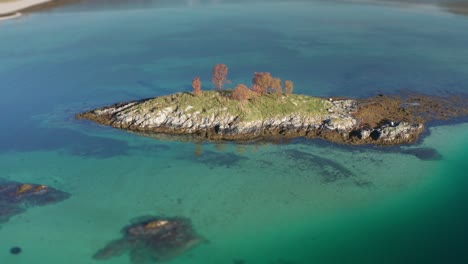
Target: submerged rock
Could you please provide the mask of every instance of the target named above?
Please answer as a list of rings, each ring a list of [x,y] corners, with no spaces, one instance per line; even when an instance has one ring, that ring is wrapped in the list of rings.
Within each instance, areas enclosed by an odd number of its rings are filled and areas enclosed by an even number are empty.
[[[10,253],[14,255],[17,255],[21,253],[22,251],[23,250],[19,247],[15,246],[16,247],[13,247],[10,249]]]
[[[0,223],[8,221],[12,216],[25,212],[27,208],[34,206],[40,206],[59,202],[69,198],[71,194],[43,185],[16,182],[1,180],[0,178]]]
[[[93,259],[103,260],[118,256],[128,252],[132,263],[161,262],[177,256],[183,253],[197,245],[203,241],[201,237],[197,235],[193,229],[189,219],[180,217],[173,218],[155,217],[139,221],[128,226],[122,229],[123,238],[112,241],[94,254]]]

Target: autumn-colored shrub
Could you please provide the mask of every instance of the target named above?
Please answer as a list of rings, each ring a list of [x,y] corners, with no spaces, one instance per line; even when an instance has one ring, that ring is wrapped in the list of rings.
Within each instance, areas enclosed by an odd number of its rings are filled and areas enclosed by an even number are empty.
[[[265,92],[264,91],[259,85],[255,84],[253,84],[252,87],[252,91],[257,94],[260,95],[261,95]]]
[[[242,84],[238,84],[234,89],[232,93],[232,98],[239,101],[244,102],[246,102],[251,96],[251,90],[246,86]]]
[[[279,96],[282,95],[282,88],[281,79],[279,78],[273,78],[271,82],[271,87],[275,93]]]
[[[213,67],[212,74],[213,72],[212,82],[217,90],[222,90],[222,89],[224,85],[227,81],[228,67],[224,64],[217,64]]]
[[[271,87],[272,79],[271,73],[265,72],[266,73],[260,72],[261,73],[255,72],[252,81],[253,84],[256,85],[260,86],[262,89],[262,93],[264,93],[268,90],[267,89]]]
[[[287,79],[284,83],[284,86],[285,92],[287,95],[292,94],[294,88],[293,83],[292,81],[288,80]]]
[[[199,77],[197,77],[193,79],[192,84],[193,90],[193,94],[196,96],[200,96],[202,92],[201,87],[201,82]]]

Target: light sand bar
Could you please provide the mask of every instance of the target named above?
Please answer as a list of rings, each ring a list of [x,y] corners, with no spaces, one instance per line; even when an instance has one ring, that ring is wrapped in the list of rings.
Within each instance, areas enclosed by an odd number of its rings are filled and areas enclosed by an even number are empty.
[[[12,18],[16,17],[20,15],[19,11],[35,6],[43,4],[52,1],[50,0],[16,0],[6,1],[2,0],[4,1],[0,1],[0,17],[8,18]]]

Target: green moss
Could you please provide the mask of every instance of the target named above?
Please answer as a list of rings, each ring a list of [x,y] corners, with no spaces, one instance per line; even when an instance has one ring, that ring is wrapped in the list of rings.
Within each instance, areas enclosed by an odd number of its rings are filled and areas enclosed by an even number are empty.
[[[293,114],[314,115],[325,114],[327,109],[330,105],[329,101],[319,98],[294,94],[286,96],[278,96],[274,94],[267,94],[260,96],[256,96],[243,103],[232,99],[230,97],[232,91],[227,90],[222,92],[210,91],[204,91],[201,96],[196,97],[191,93],[187,92],[158,97],[149,100],[130,108],[126,111],[137,111],[141,113],[156,111],[171,107],[173,109],[180,109],[186,113],[191,113],[198,112],[200,117],[210,117],[212,114],[225,113],[232,115],[239,116],[241,120],[246,121]]]

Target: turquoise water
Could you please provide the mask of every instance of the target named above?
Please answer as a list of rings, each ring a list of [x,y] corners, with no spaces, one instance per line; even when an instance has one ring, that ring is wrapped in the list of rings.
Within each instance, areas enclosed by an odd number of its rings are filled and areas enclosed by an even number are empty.
[[[208,90],[211,66],[222,61],[229,66],[231,83],[248,83],[253,71],[270,71],[273,75],[294,80],[297,93],[322,96],[341,95],[357,97],[411,90],[437,95],[466,92],[468,82],[467,18],[432,9],[305,1],[291,2],[243,1],[212,4],[207,1],[199,5],[161,1],[108,9],[101,7],[93,10],[85,3],[34,14],[0,24],[0,77],[1,83],[0,178],[45,184],[72,193],[71,199],[54,205],[31,208],[0,226],[0,263],[93,263],[91,256],[108,242],[119,237],[119,230],[133,218],[144,215],[184,216],[192,219],[194,228],[210,241],[168,262],[173,263],[287,263],[467,263],[468,210],[464,203],[468,196],[467,163],[468,123],[432,127],[429,134],[416,147],[433,149],[441,156],[424,160],[394,148],[360,148],[339,146],[316,140],[295,140],[287,144],[267,144],[245,145],[203,143],[201,156],[194,155],[199,146],[186,142],[157,140],[73,119],[75,113],[115,102],[155,96],[189,89],[193,76],[200,76]],[[102,263],[129,263],[128,254]],[[8,249],[20,245],[24,251],[19,255],[11,255]]]

